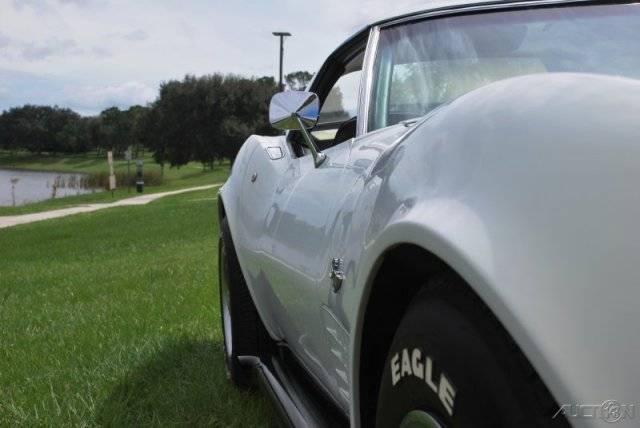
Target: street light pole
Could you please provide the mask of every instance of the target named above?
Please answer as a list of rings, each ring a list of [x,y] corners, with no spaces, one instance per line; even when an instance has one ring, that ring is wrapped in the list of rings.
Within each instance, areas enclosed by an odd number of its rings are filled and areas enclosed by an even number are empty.
[[[279,89],[281,92],[284,91],[283,76],[283,67],[284,45],[284,37],[288,37],[292,34],[288,32],[273,32],[272,34],[280,38],[280,46],[279,69]]]

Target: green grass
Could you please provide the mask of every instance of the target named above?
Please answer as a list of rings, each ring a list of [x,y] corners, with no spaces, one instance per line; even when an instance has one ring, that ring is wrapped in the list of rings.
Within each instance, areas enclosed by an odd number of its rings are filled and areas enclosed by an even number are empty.
[[[5,151],[0,151],[0,168],[9,169],[19,169],[39,171],[94,173],[108,170],[106,155],[98,157],[94,152],[83,154],[59,156],[45,155],[39,155],[22,152],[15,155]],[[203,170],[200,164],[192,162],[179,168],[164,167],[164,183],[159,186],[145,186],[145,193],[154,193],[223,182],[229,174],[229,164],[218,165],[212,170]],[[47,200],[17,207],[0,207],[0,216],[25,214],[44,211],[89,203],[113,202],[126,197],[136,196],[135,189],[118,188],[112,197],[111,192],[104,192]],[[160,167],[148,154],[143,158],[145,171],[160,172]],[[114,160],[114,167],[115,171],[127,171],[127,163],[123,160]],[[131,166],[132,175],[135,172],[135,165],[132,161]]]
[[[263,395],[235,390],[226,378],[223,361],[217,289],[217,240],[216,189],[163,198],[144,206],[115,208],[0,230],[0,426],[86,425],[131,426],[147,425],[276,426],[277,417]]]

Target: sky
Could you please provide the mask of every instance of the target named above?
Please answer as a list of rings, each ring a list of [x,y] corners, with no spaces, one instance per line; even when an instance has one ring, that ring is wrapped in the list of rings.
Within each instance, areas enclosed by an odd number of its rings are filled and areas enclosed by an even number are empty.
[[[318,0],[312,4],[296,0],[272,0],[256,1],[234,0],[0,0],[0,111],[23,104],[54,105],[70,108],[84,115],[97,114],[105,108],[115,106],[122,108],[152,102],[162,81],[183,78],[186,74],[201,75],[217,72],[241,74],[247,76],[277,76],[279,45],[272,31],[289,31],[294,35],[285,41],[284,73],[299,70],[316,71],[325,59],[338,45],[367,24],[378,19],[420,9],[428,1],[400,0]]]

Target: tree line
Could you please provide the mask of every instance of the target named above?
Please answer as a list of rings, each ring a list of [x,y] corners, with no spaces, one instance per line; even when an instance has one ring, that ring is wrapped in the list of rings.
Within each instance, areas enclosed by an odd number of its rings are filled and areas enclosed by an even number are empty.
[[[136,105],[126,109],[111,107],[96,116],[84,117],[69,109],[56,106],[43,106],[29,105],[11,108],[0,115],[0,149],[16,152],[22,151],[63,154],[82,153],[95,150],[99,154],[110,149],[119,155],[132,146],[135,150],[148,149],[153,153],[155,161],[162,165],[180,166],[194,160],[212,168],[215,161],[225,158],[233,160],[243,142],[249,134],[274,135],[278,133],[268,124],[268,109],[271,96],[278,90],[277,83],[273,77],[250,78],[234,75],[216,73],[202,77],[188,76],[181,80],[172,80],[161,83],[157,100],[145,106]],[[311,78],[309,72],[294,72],[286,76],[289,87],[293,89],[303,89]]]

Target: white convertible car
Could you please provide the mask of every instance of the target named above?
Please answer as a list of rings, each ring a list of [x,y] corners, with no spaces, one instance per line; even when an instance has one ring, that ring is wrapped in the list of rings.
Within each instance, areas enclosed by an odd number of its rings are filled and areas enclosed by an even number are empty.
[[[243,146],[220,193],[220,290],[226,362],[232,381],[246,387],[258,376],[292,426],[413,427],[553,427],[639,426],[640,413],[640,85],[640,5],[632,2],[580,1],[451,1],[428,1],[426,10],[374,23],[337,48],[320,69],[306,92],[283,92],[272,98],[270,122],[287,134],[277,137],[251,136]]]

